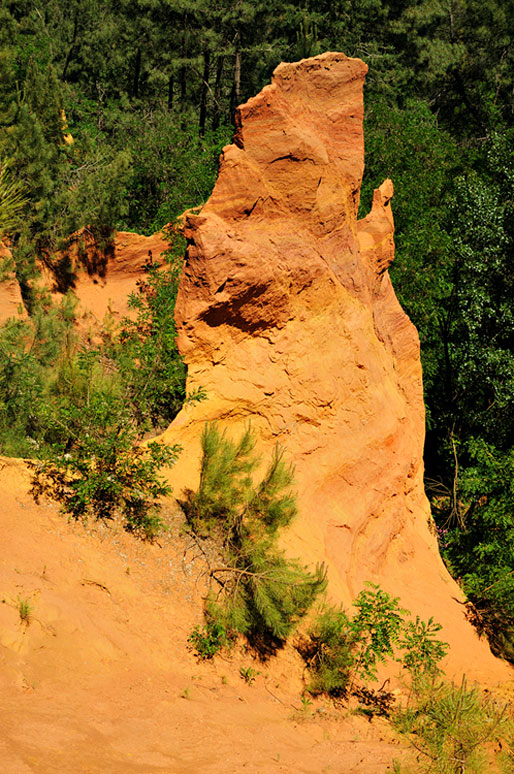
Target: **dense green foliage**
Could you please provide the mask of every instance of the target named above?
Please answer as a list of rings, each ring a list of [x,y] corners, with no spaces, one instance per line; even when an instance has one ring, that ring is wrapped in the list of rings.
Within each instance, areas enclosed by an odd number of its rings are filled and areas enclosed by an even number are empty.
[[[494,653],[506,655],[510,660],[514,660],[514,573],[513,562],[514,528],[513,518],[514,508],[514,449],[502,452],[482,439],[471,439],[468,444],[469,466],[462,472],[459,487],[462,499],[459,503],[459,519],[465,528],[456,527],[444,531],[444,551],[451,569],[456,576],[462,578],[464,589],[475,605],[475,621],[480,632],[487,633]]]
[[[170,491],[158,474],[159,468],[174,463],[178,449],[151,442],[143,449],[138,443],[146,433],[169,423],[185,400],[185,370],[176,349],[173,312],[178,280],[177,257],[170,251],[168,264],[159,269],[150,267],[147,279],[131,299],[137,317],[125,320],[117,332],[109,335],[95,347],[82,343],[74,329],[74,305],[71,296],[67,295],[59,306],[42,307],[31,318],[10,321],[0,332],[0,453],[41,459],[42,463],[36,466],[35,492],[46,491],[58,499],[67,511],[78,517],[92,515],[98,518],[111,518],[116,511],[122,511],[128,529],[153,537],[158,529],[157,499]]]
[[[323,565],[312,572],[288,557],[276,545],[277,530],[290,524],[296,513],[295,497],[291,489],[293,482],[293,469],[283,461],[283,454],[277,447],[262,480],[256,485],[251,476],[260,462],[254,452],[255,438],[249,426],[237,443],[230,440],[213,425],[206,425],[202,438],[202,458],[199,488],[196,493],[190,491],[182,504],[189,524],[197,535],[214,535],[223,556],[223,565],[208,568],[212,586],[206,604],[206,627],[204,633],[193,634],[193,641],[202,656],[206,648],[197,646],[212,641],[212,633],[216,632],[216,643],[223,644],[219,636],[220,627],[229,639],[240,633],[263,643],[285,640],[297,623],[305,614],[327,584]]]
[[[57,251],[75,230],[87,225],[100,243],[107,244],[114,226],[151,232],[207,198],[214,181],[219,150],[229,137],[235,106],[261,89],[278,62],[338,49],[368,62],[365,127],[367,152],[361,211],[369,209],[372,188],[388,176],[395,182],[396,260],[390,272],[400,300],[420,332],[427,412],[426,473],[447,560],[484,619],[504,628],[503,649],[514,626],[508,586],[514,553],[510,462],[514,447],[513,274],[510,260],[514,249],[514,48],[512,44],[513,0],[397,0],[338,0],[298,3],[257,0],[211,3],[201,0],[119,0],[69,0],[3,0],[0,19],[0,232],[8,232],[25,304],[36,322],[41,306],[34,280],[39,261],[55,267]],[[26,407],[48,387],[38,371],[43,354],[38,341],[8,363],[17,375],[24,373],[28,389],[19,391],[15,380],[8,399]],[[28,416],[2,404],[0,421],[14,426],[13,438]],[[27,436],[39,442],[47,419],[33,415]],[[171,374],[161,361],[159,382],[147,385],[155,393]],[[146,420],[165,421],[164,400]],[[13,327],[2,334],[4,353],[15,333]],[[143,385],[143,375],[132,384],[131,401]],[[134,352],[133,330],[126,331]]]
[[[10,176],[8,162],[0,160],[0,239],[17,228],[19,215],[25,204],[23,196],[21,183]]]

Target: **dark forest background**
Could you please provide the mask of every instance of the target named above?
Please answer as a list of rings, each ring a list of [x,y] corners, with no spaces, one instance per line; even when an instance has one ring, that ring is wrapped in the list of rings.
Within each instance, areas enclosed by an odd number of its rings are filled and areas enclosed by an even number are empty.
[[[0,452],[44,456],[52,448],[69,453],[75,442],[57,430],[60,420],[48,401],[81,402],[88,380],[121,406],[127,400],[113,370],[132,386],[134,412],[122,427],[131,426],[150,398],[134,387],[136,371],[110,340],[110,377],[101,370],[106,356],[69,348],[71,306],[51,312],[35,281],[41,262],[56,269],[57,254],[72,233],[86,226],[99,242],[108,243],[113,228],[152,233],[207,198],[215,181],[220,148],[231,139],[234,107],[259,91],[278,64],[334,49],[364,59],[370,67],[365,90],[366,169],[361,202],[362,215],[369,209],[372,189],[389,176],[395,183],[396,260],[390,272],[397,294],[420,333],[427,413],[426,480],[444,558],[472,601],[475,624],[489,634],[494,649],[514,658],[514,124],[514,0],[340,0],[294,3],[261,0],[2,0],[0,21],[0,198],[20,197],[9,221],[0,203],[0,228],[10,239],[15,264],[1,270],[15,270],[33,328],[6,326],[0,341]],[[131,330],[134,363],[141,363],[140,332],[146,331],[149,363],[159,335],[164,336],[163,382],[152,386],[161,424],[167,421],[184,398],[181,369],[172,343],[174,290],[168,291],[166,314],[152,302],[167,293],[155,277],[148,293],[139,298],[147,321],[139,331]],[[47,373],[56,363],[68,377],[66,401]],[[175,407],[166,413],[164,394]],[[178,274],[170,270],[170,288]]]

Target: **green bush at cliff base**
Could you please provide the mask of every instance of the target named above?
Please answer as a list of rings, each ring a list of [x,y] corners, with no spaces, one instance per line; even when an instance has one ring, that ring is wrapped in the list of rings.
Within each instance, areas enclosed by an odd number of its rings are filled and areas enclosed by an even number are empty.
[[[346,693],[355,659],[354,654],[355,638],[350,630],[350,622],[344,611],[331,608],[327,608],[322,610],[309,632],[308,637],[300,641],[299,650],[306,663],[309,675],[309,680],[306,687],[307,691],[314,695],[325,694],[335,697],[341,696]]]
[[[353,604],[357,611],[353,618],[337,608],[323,608],[306,637],[300,641],[299,650],[305,660],[310,679],[306,689],[313,694],[325,693],[336,697],[350,693],[356,682],[376,681],[378,666],[389,658],[397,660],[409,674],[414,682],[439,672],[439,663],[446,653],[448,645],[435,637],[442,627],[431,619],[426,623],[417,618],[413,621],[405,618],[407,611],[399,607],[398,601],[374,584],[368,584],[368,588],[361,591]]]
[[[295,560],[287,558],[275,543],[279,529],[288,525],[296,514],[296,501],[292,490],[294,471],[284,460],[282,451],[276,447],[267,470],[259,483],[254,482],[252,475],[259,461],[255,453],[255,437],[249,426],[237,443],[231,441],[213,425],[206,425],[202,438],[202,455],[200,482],[197,492],[188,491],[182,504],[190,527],[199,536],[211,535],[216,539],[223,560],[209,571],[211,587],[206,603],[207,620],[221,627],[229,637],[239,633],[259,641],[282,643],[326,586],[326,575],[323,565],[311,571]]]

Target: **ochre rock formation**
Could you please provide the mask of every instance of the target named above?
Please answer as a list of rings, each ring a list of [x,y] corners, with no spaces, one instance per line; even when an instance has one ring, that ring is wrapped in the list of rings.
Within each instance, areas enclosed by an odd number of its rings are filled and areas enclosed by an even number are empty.
[[[107,314],[117,321],[129,313],[127,302],[128,296],[137,289],[137,283],[146,276],[146,267],[154,262],[160,263],[161,254],[170,246],[163,233],[145,236],[130,232],[119,231],[114,233],[112,242],[101,246],[88,230],[83,230],[70,239],[69,249],[53,262],[56,268],[50,270],[44,265],[40,266],[43,285],[49,289],[55,300],[59,301],[66,290],[70,289],[77,298],[79,323],[83,328],[87,323],[95,330]]]
[[[451,649],[446,666],[449,675],[465,671],[471,678],[496,680],[508,677],[508,668],[494,658],[465,619],[462,594],[441,563],[423,485],[424,409],[418,335],[395,296],[387,270],[393,258],[392,183],[388,180],[375,192],[369,216],[356,220],[364,161],[362,89],[367,65],[336,52],[276,68],[271,84],[237,110],[234,144],[224,148],[215,191],[200,212],[186,217],[187,257],[176,308],[180,348],[188,367],[188,390],[203,386],[208,396],[204,402],[184,408],[164,436],[169,442],[181,442],[185,450],[170,477],[178,496],[183,486],[195,488],[198,482],[201,433],[205,422],[218,421],[232,437],[238,437],[249,420],[257,432],[264,459],[278,441],[296,467],[299,516],[287,539],[287,550],[306,561],[328,563],[331,597],[348,605],[366,581],[378,582],[415,614],[440,621]]]
[[[161,255],[170,245],[163,233],[145,236],[130,232],[115,232],[111,243],[101,246],[89,231],[85,229],[71,237],[68,250],[54,258],[51,269],[41,261],[39,266],[40,278],[38,284],[49,292],[56,303],[60,302],[66,290],[71,290],[77,299],[77,317],[80,328],[96,331],[107,314],[117,321],[131,313],[127,304],[128,296],[137,289],[137,283],[145,278],[147,267],[153,263],[161,263]],[[18,283],[13,270],[0,284],[0,325],[12,317],[27,317]],[[0,260],[10,257],[10,250],[0,242]]]
[[[23,303],[20,288],[15,275],[14,270],[9,270],[0,283],[0,325],[2,325],[10,318],[20,319],[26,316],[26,312]],[[0,267],[4,261],[10,262],[12,258],[9,248],[0,241]]]

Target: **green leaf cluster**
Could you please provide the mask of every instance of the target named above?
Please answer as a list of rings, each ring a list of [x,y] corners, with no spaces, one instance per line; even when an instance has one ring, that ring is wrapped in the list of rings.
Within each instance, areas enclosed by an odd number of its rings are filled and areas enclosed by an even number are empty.
[[[227,647],[230,643],[227,633],[224,627],[220,622],[210,619],[208,619],[203,627],[197,625],[188,637],[188,643],[194,650],[197,656],[203,660],[211,659],[225,647]]]
[[[314,624],[309,630],[308,637],[300,642],[299,650],[306,663],[309,675],[307,689],[312,695],[327,694],[334,697],[344,696],[350,682],[353,667],[355,662],[354,651],[356,640],[350,628],[350,620],[344,611],[334,608],[324,608],[317,617]]]
[[[346,695],[353,687],[355,680],[364,682],[377,680],[378,665],[393,657],[409,673],[414,683],[439,673],[439,663],[446,653],[449,646],[435,637],[442,627],[430,618],[427,623],[416,617],[415,621],[406,618],[408,612],[400,607],[397,598],[392,597],[375,584],[368,584],[367,588],[362,590],[353,603],[356,612],[352,617],[341,609],[326,607],[322,609],[308,633],[308,637],[300,641],[299,649],[306,663],[310,678],[306,689],[313,694],[325,693],[334,696]]]

